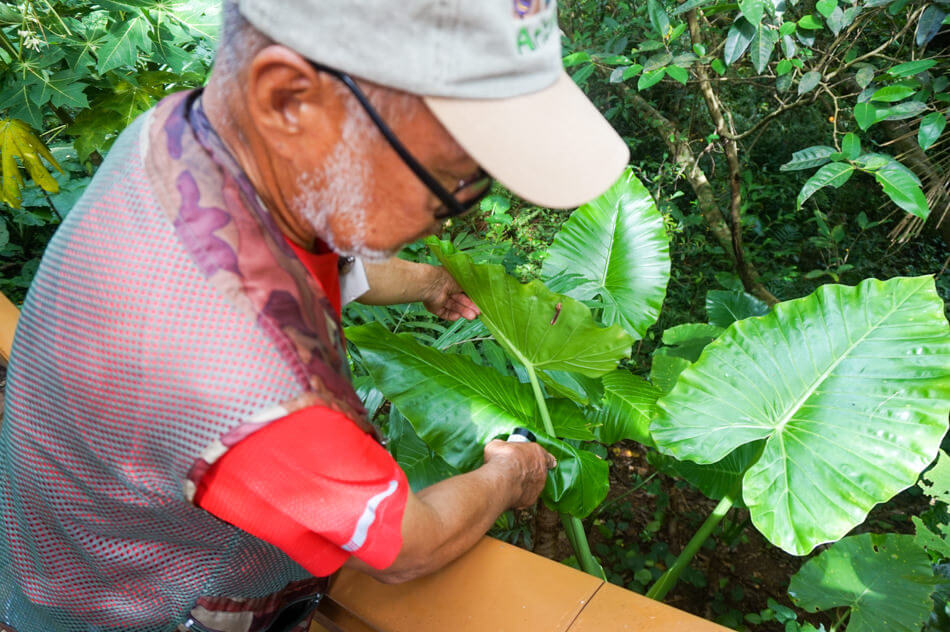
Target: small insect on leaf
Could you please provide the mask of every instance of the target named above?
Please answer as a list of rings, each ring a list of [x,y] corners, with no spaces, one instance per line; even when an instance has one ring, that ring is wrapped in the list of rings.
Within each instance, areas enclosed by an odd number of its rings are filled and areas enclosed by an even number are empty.
[[[558,318],[561,312],[562,307],[562,303],[558,302],[555,307],[555,313],[550,323],[552,326],[556,324]]]

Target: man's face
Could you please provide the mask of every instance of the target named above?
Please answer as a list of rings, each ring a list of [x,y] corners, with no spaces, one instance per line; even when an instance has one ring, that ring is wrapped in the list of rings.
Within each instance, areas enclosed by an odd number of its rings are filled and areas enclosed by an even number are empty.
[[[389,258],[406,244],[438,231],[441,222],[433,218],[440,202],[405,164],[350,95],[344,94],[340,97],[348,107],[342,119],[340,139],[327,157],[314,157],[316,165],[291,183],[295,192],[290,198],[292,209],[308,222],[320,237],[338,253],[373,259]],[[383,117],[388,111],[395,112],[387,122],[412,155],[448,190],[454,190],[460,181],[472,175],[478,166],[451,137],[420,99],[399,95],[396,107],[384,108]]]

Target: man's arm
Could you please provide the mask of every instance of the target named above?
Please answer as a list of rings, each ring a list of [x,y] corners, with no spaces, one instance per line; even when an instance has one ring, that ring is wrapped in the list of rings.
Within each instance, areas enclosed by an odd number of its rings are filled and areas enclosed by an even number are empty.
[[[428,574],[444,566],[470,549],[488,530],[501,513],[510,508],[522,508],[533,504],[544,487],[547,471],[556,465],[554,458],[537,444],[494,441],[485,446],[485,461],[483,466],[472,472],[450,478],[408,496],[402,522],[402,548],[392,565],[382,570],[376,569],[353,557],[344,564],[386,583],[398,583]]]
[[[387,305],[417,302],[422,302],[429,311],[448,320],[456,320],[461,317],[471,320],[478,316],[479,312],[476,306],[464,293],[448,272],[443,267],[411,262],[396,257],[380,262],[363,262],[370,289],[356,300],[361,303],[369,305]]]

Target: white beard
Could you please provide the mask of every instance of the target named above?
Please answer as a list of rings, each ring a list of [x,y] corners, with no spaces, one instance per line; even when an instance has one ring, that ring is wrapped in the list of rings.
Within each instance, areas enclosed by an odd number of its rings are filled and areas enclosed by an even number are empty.
[[[366,185],[371,175],[365,163],[359,157],[366,154],[368,132],[372,131],[368,124],[368,119],[350,114],[345,121],[341,140],[318,172],[303,175],[299,184],[300,190],[293,200],[294,207],[311,225],[322,240],[335,252],[343,256],[352,256],[368,261],[380,261],[389,259],[400,250],[388,251],[370,248],[365,245],[367,230]],[[348,249],[339,245],[340,240],[333,232],[331,218],[344,217],[353,228],[353,233],[346,236],[351,245]]]

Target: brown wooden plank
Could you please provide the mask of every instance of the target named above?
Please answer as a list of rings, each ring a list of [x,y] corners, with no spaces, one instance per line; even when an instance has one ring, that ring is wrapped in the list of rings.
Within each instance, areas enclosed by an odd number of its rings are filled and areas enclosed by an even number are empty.
[[[604,584],[580,613],[573,625],[569,628],[569,632],[728,632],[728,629],[690,614],[611,584]]]
[[[331,588],[330,595],[335,602],[374,628],[388,632],[483,632],[566,631],[603,582],[584,573],[491,538],[484,538],[473,550],[435,574],[399,585],[385,585],[361,574],[344,570]]]
[[[19,317],[19,310],[0,292],[0,363],[6,364],[8,362],[12,345],[13,336]]]

